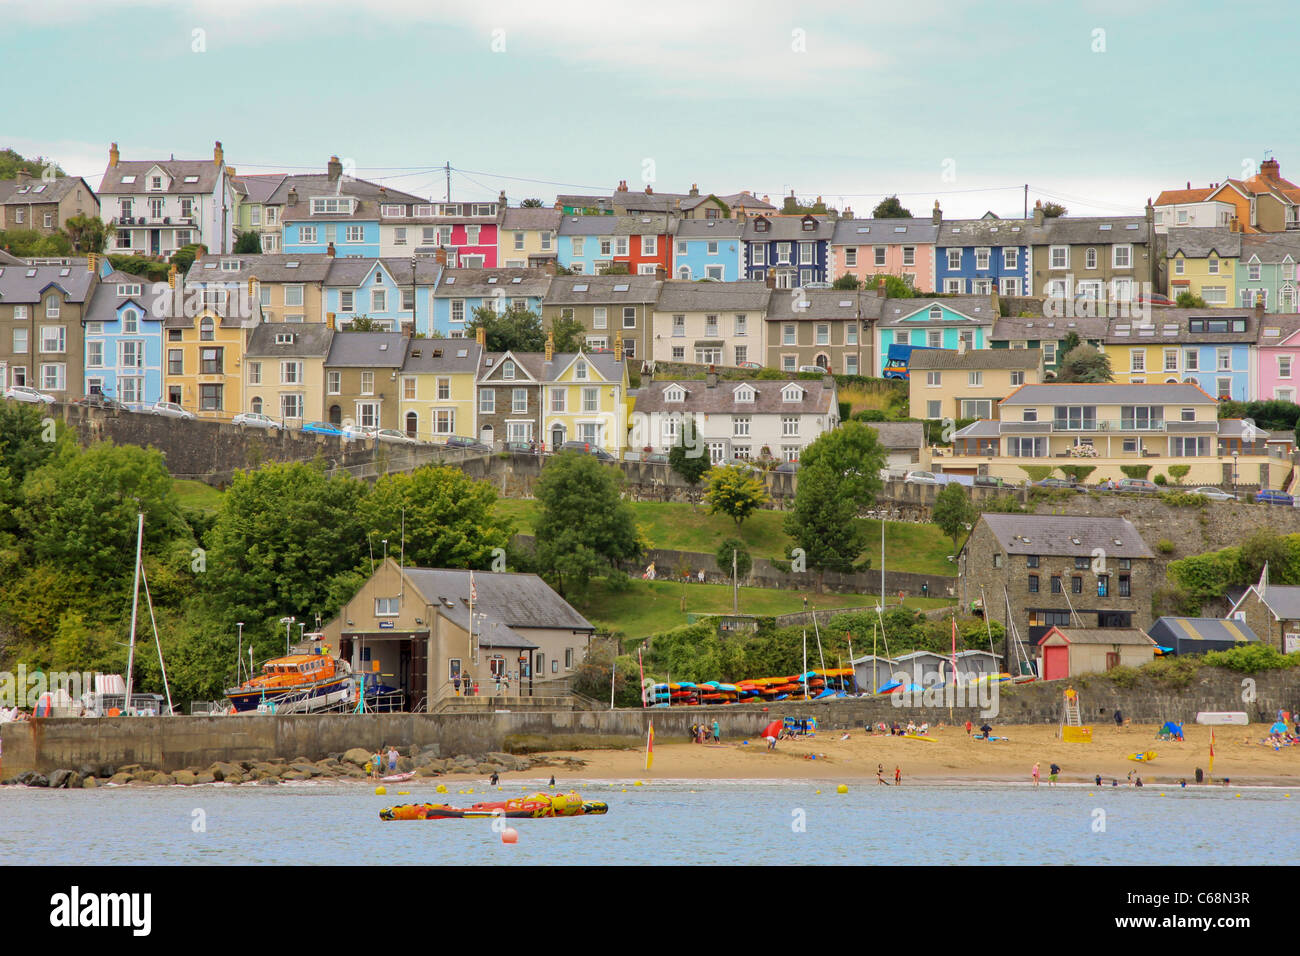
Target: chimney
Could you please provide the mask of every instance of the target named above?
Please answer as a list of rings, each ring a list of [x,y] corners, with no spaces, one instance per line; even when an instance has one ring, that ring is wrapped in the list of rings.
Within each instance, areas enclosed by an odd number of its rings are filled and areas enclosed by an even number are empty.
[[[554,332],[547,332],[547,336],[545,344],[545,361],[549,363],[553,360],[554,352]]]
[[[846,206],[843,214],[843,218],[852,220],[854,218],[852,208]]]
[[[668,275],[667,269],[661,264],[657,264],[655,270],[655,279],[659,281],[663,281],[667,279]]]
[[[619,362],[623,361],[623,339],[622,339],[621,331],[616,333],[613,350],[615,361]]]
[[[763,202],[771,206],[770,196],[766,194],[762,198]]]
[[[936,200],[932,212],[932,224],[936,226],[940,225],[942,221],[942,214],[939,202],[940,201]]]
[[[1280,166],[1276,159],[1271,158],[1262,162],[1260,166],[1260,177],[1275,182],[1280,179]]]
[[[1189,190],[1192,188],[1189,180],[1186,184],[1186,189]]]
[[[342,174],[342,164],[337,156],[331,156],[327,165],[328,180],[332,183],[338,182]]]
[[[336,319],[336,313],[332,312],[326,312],[326,325],[329,330],[334,331],[336,327],[335,323]]]
[[[95,270],[96,264],[97,254],[91,251],[87,256],[87,270],[93,274]],[[174,264],[171,268],[174,273],[175,268]]]
[[[770,269],[765,274],[764,278],[765,286],[770,290],[774,290],[776,287],[776,281],[774,272]]]
[[[713,366],[710,366],[706,376],[706,388],[713,389],[717,387],[718,380],[718,376],[717,372],[713,370]]]
[[[440,246],[435,250],[435,260],[439,266],[447,266],[447,253],[445,248]]]
[[[221,141],[216,141],[214,145],[214,164],[218,166],[222,166],[224,159],[224,154]]]
[[[876,286],[876,296],[883,299],[886,295],[886,283],[884,278],[880,277],[877,281]]]
[[[548,259],[544,265],[545,272],[550,276],[554,277],[557,273],[558,264],[556,259]]]
[[[227,175],[233,178],[237,176],[237,172],[234,167],[226,166]]]
[[[653,190],[651,185],[647,184],[645,188],[645,195],[653,195]]]
[[[176,285],[178,270],[177,266],[174,263],[169,266],[168,273],[168,284],[170,288],[174,289]]]
[[[696,197],[699,195],[698,184],[692,184],[689,192],[689,196]]]
[[[1237,233],[1241,232],[1241,224],[1239,219],[1237,216],[1233,216],[1230,220],[1229,227],[1231,233]]]
[[[1254,312],[1256,320],[1262,320],[1265,311],[1264,298],[1262,291],[1256,295],[1254,306]]]
[[[1036,200],[1034,211],[1034,222],[1036,226],[1041,226],[1044,221],[1044,213],[1041,201],[1041,199]]]
[[[990,290],[991,310],[995,318],[999,316],[1001,307],[1000,298],[996,280],[992,280]]]
[[[29,172],[24,169],[19,169],[16,174],[16,182],[20,185],[22,185],[32,178]]]
[[[295,207],[298,202],[298,194],[295,186],[291,186],[287,194],[287,205],[290,207]]]
[[[1149,196],[1144,210],[1145,216],[1149,230],[1154,228],[1154,209],[1152,200]]]
[[[109,168],[118,166],[120,155],[117,142],[111,143],[109,154]]]
[[[501,190],[498,196],[498,206],[504,208],[507,204],[507,197],[505,191]]]
[[[327,244],[326,255],[330,257],[335,257],[336,251],[334,243],[332,242]]]
[[[627,192],[628,188],[626,180],[621,180],[617,188],[616,192]]]
[[[481,326],[476,331],[475,336],[476,342],[481,348],[486,349],[486,332],[485,327]]]

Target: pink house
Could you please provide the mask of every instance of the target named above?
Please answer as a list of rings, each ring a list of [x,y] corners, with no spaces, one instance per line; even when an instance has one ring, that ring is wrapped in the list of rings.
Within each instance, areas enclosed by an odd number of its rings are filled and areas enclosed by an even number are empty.
[[[901,276],[920,291],[934,292],[935,274],[935,251],[942,215],[936,202],[932,218],[866,219],[845,218],[838,221],[831,243],[829,277],[834,279],[849,274],[867,282],[871,276],[882,274]]]
[[[1293,315],[1265,315],[1261,320],[1256,350],[1255,387],[1255,398],[1262,401],[1279,400],[1295,402],[1300,391],[1300,317]]]

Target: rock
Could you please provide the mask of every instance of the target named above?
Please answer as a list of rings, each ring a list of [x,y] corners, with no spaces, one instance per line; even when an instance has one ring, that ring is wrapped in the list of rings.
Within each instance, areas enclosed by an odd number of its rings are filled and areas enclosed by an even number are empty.
[[[68,769],[58,769],[48,776],[48,787],[55,789],[64,788],[73,772]]]
[[[361,768],[349,765],[342,770],[341,775],[351,778],[365,778],[369,776],[366,771],[362,770]]]
[[[231,771],[226,774],[224,778],[224,782],[237,785],[243,783],[245,779],[244,775],[238,771]]]
[[[291,766],[291,771],[304,774],[309,778],[320,775],[321,771],[316,766],[310,762],[305,760],[295,761]],[[287,778],[288,773],[284,774]]]
[[[365,767],[371,761],[372,753],[362,748],[351,748],[342,756],[342,761],[352,764],[358,767]]]
[[[27,781],[25,785],[31,787],[40,787],[44,788],[49,786],[49,780],[45,775],[37,773],[33,773]]]
[[[111,774],[106,774],[102,772],[101,765],[87,762],[80,765],[77,771],[83,779],[87,777],[104,776],[111,776]]]
[[[397,770],[400,772],[407,772],[416,768],[412,759],[408,757],[400,757],[397,764]]]
[[[215,763],[209,770],[213,773],[214,779],[221,782],[231,776],[242,778],[242,772],[239,766],[229,763]]]
[[[187,786],[195,785],[196,780],[196,775],[193,771],[187,770],[178,770],[173,775],[176,784]]]
[[[129,784],[134,777],[131,773],[118,770],[108,781],[110,784],[123,785]]]
[[[205,771],[194,774],[194,784],[205,784],[215,782],[215,776],[210,772]]]
[[[154,773],[152,781],[155,785],[166,786],[174,785],[177,781],[174,775],[166,773]]]
[[[281,779],[285,781],[298,781],[311,779],[312,773],[306,771],[302,771],[290,769],[283,774]]]
[[[280,783],[280,779],[276,776],[272,775],[266,775],[257,781],[259,785],[277,785]]]
[[[81,789],[85,778],[80,773],[73,771],[68,778],[66,784],[66,788],[71,789]]]
[[[441,774],[441,770],[433,768],[432,766],[426,765],[416,770],[416,776],[420,778],[425,778],[438,776]]]
[[[86,777],[82,782],[82,789],[93,789],[97,788],[99,784],[95,777],[91,776],[92,777]]]
[[[116,769],[118,773],[136,774],[144,769],[140,764],[136,763],[137,764],[127,764]]]
[[[127,785],[131,787],[142,787],[153,786],[154,782],[151,778],[139,776],[133,776],[129,783]]]
[[[476,765],[476,771],[481,774],[490,775],[494,770],[498,769],[497,765],[486,762]]]
[[[427,755],[435,758],[439,758],[442,756],[441,751],[441,746],[438,744],[431,744],[421,748],[420,753],[421,756]]]

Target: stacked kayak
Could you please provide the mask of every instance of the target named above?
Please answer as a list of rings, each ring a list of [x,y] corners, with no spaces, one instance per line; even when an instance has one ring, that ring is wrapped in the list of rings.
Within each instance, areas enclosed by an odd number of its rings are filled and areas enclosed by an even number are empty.
[[[653,701],[647,700],[653,706],[709,705],[792,700],[808,700],[847,696],[855,691],[852,668],[815,670],[789,675],[741,680],[731,684],[718,681],[659,683],[654,686]]]
[[[608,810],[607,804],[601,801],[585,801],[577,794],[553,794],[538,793],[525,797],[499,802],[479,803],[466,808],[458,808],[443,804],[408,804],[384,808],[379,812],[380,820],[482,819],[500,816],[510,818],[535,818],[568,817],[605,814]]]

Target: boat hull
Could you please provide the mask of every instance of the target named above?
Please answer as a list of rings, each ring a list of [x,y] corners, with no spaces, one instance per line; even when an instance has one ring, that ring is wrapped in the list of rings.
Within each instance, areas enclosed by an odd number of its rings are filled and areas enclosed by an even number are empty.
[[[276,713],[306,713],[328,708],[350,699],[353,693],[353,682],[350,674],[332,678],[313,684],[265,690],[258,688],[246,690],[231,690],[226,693],[237,713],[255,712],[262,702],[275,705]]]

